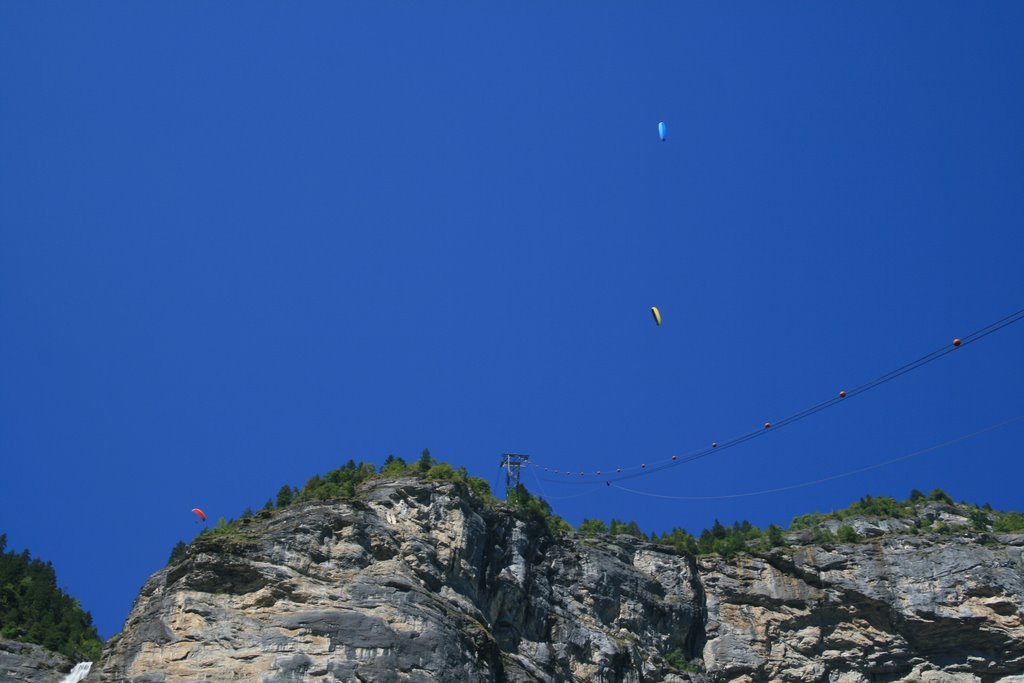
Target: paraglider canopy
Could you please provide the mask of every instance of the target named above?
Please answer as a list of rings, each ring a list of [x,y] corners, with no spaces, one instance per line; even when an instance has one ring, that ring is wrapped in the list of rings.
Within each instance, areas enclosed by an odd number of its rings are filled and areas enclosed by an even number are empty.
[[[651,307],[651,312],[657,325],[660,326],[661,324],[661,317],[659,309],[656,307]]]
[[[664,142],[666,140],[667,134],[666,126],[665,122],[659,122],[658,127],[659,135],[660,139]]]
[[[198,508],[194,508],[190,511],[194,513],[201,519],[201,520],[206,521],[206,516],[204,512],[200,509]]]

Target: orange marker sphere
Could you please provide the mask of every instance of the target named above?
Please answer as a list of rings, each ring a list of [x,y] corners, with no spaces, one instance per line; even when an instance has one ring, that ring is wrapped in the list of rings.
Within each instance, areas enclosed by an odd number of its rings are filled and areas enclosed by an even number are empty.
[[[766,422],[764,425],[765,430],[766,429],[768,429],[771,427],[771,423],[770,422]]]
[[[953,345],[957,347],[959,347],[961,344],[962,343],[960,339],[958,338],[957,338],[953,340]]]
[[[844,398],[846,397],[846,392],[844,391],[840,391],[839,393],[839,397]]]

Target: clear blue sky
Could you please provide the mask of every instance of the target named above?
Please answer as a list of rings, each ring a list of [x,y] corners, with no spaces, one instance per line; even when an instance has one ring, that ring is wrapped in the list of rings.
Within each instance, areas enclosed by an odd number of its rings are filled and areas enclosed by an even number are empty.
[[[164,564],[174,543],[198,532],[190,507],[228,518],[349,459],[414,458],[423,450],[494,482],[500,452],[522,451],[553,467],[593,470],[683,455],[832,397],[1024,306],[1024,132],[1024,5],[1012,2],[680,3],[33,3],[0,3],[0,526],[11,546],[53,561],[61,583],[92,612],[104,637],[118,631],[143,580]],[[727,495],[798,483],[902,455],[1024,413],[1024,322],[826,412],[713,457],[628,483],[632,488],[665,495]],[[903,496],[941,486],[958,499],[1022,509],[1022,422],[914,460],[790,493],[701,502],[662,500],[611,489],[525,480],[574,525],[587,516],[636,520],[645,531],[705,528],[716,519],[786,524],[796,514],[844,506],[867,493]],[[653,326],[651,305],[660,306],[665,324]]]

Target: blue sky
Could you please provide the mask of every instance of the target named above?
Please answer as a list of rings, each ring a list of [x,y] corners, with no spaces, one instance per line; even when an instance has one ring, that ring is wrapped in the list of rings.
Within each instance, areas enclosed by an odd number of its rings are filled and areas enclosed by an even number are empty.
[[[60,582],[91,611],[104,638],[116,633],[145,578],[163,565],[174,543],[197,533],[192,506],[226,518],[350,459],[414,458],[423,450],[494,482],[501,452],[521,451],[550,467],[588,471],[682,456],[787,415],[877,376],[1023,307],[1024,51],[1020,3],[430,3],[6,3],[0,10],[0,533],[55,565]],[[1024,414],[1024,324],[1017,324],[797,425],[691,464],[628,482],[631,488],[661,495],[729,495],[800,483],[899,456]],[[1020,510],[1024,423],[1018,423],[890,467],[786,493],[702,502],[660,499],[597,486],[524,479],[574,525],[587,516],[636,520],[645,531],[709,527],[714,519],[786,524],[795,514],[841,507],[867,493],[900,497],[939,486],[957,498]],[[660,306],[665,324],[655,328],[648,308]]]

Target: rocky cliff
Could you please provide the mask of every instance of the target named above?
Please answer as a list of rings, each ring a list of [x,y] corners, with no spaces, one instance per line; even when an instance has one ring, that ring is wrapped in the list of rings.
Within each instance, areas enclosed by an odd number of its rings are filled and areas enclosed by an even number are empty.
[[[0,683],[60,683],[72,669],[74,662],[59,654],[51,652],[35,644],[0,639]]]
[[[726,561],[716,556],[695,557],[625,536],[591,539],[552,536],[543,524],[526,521],[503,506],[489,507],[461,486],[403,479],[365,484],[357,503],[303,504],[252,519],[240,532],[198,538],[184,558],[153,575],[145,584],[120,635],[111,641],[89,681],[148,683],[233,680],[275,683],[290,681],[798,681],[865,682],[869,681],[1024,682],[1024,566],[1022,537],[969,534],[951,537],[886,534],[867,542],[816,547],[790,536],[790,546],[751,552]]]

